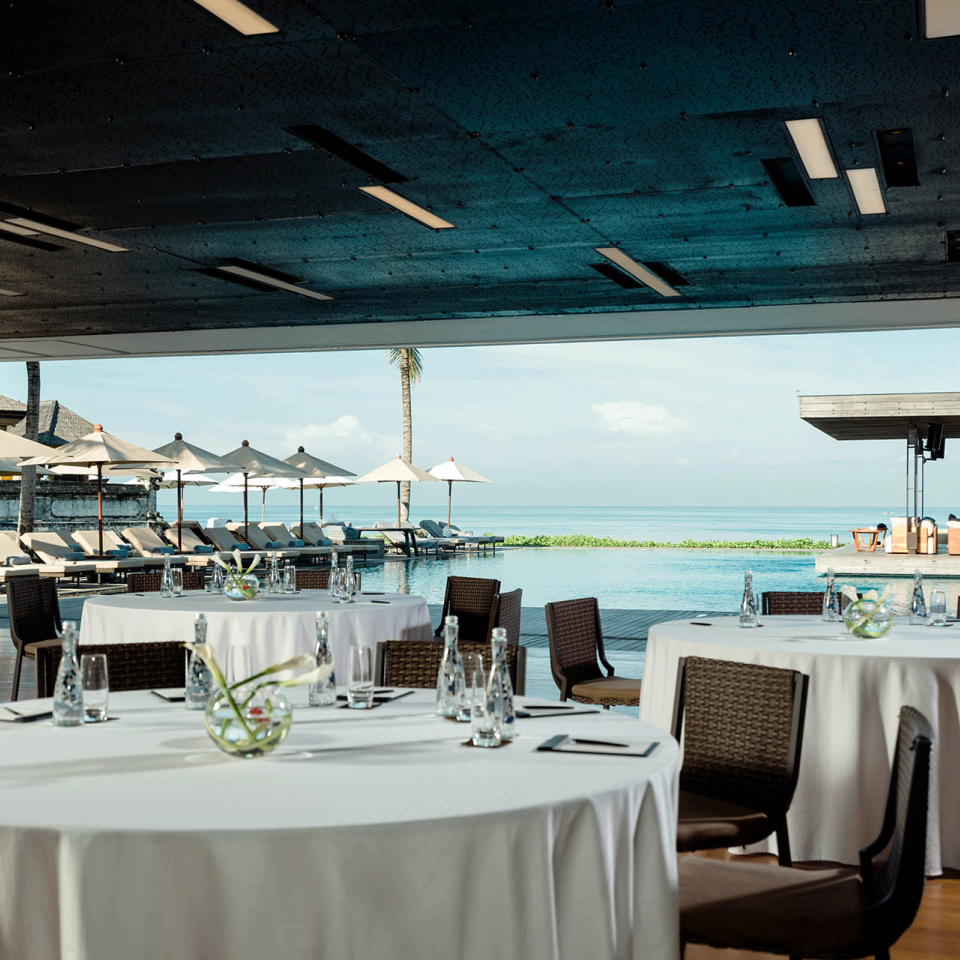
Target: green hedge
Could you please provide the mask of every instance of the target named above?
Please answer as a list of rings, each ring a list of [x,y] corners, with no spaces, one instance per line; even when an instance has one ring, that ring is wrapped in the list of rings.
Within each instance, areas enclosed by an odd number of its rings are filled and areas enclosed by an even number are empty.
[[[630,548],[732,549],[774,550],[778,549],[809,550],[830,549],[830,544],[826,541],[816,541],[809,538],[743,541],[701,541],[687,540],[675,543],[650,541],[626,540],[618,540],[606,537],[595,537],[587,535],[576,535],[540,536],[528,537],[515,535],[506,537],[504,545],[515,546],[554,547],[605,547]]]

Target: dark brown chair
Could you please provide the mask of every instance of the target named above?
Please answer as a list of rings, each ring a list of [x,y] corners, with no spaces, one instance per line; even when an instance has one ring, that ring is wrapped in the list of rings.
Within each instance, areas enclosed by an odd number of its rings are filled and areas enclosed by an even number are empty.
[[[927,719],[912,707],[902,707],[884,820],[879,837],[860,851],[860,866],[831,869],[784,869],[776,865],[722,861],[694,856],[680,858],[679,871],[681,941],[703,943],[718,948],[730,948],[812,958],[889,958],[889,949],[912,924],[923,895],[926,841],[929,774],[932,733]],[[876,858],[886,850],[887,856],[878,862]]]
[[[126,580],[128,593],[138,593],[159,592],[161,588],[162,571],[127,573]],[[204,571],[182,570],[184,590],[202,590],[204,586]]]
[[[396,687],[435,688],[444,648],[444,643],[434,641],[387,640],[377,642],[374,680],[377,685]],[[508,643],[506,648],[508,669],[515,694],[524,696],[526,673],[526,648],[517,644]],[[483,656],[486,669],[490,666],[491,648],[488,642],[458,642],[458,648],[461,653],[478,653]]]
[[[500,590],[500,580],[457,576],[448,576],[440,624],[435,631],[436,636],[442,636],[445,616],[457,615],[459,623],[459,639],[466,641],[487,641],[494,622],[494,609],[495,599]]]
[[[781,866],[792,864],[786,818],[798,779],[809,677],[799,672],[752,664],[692,657],[679,660],[672,735],[678,740],[684,734],[683,763],[681,767],[677,848],[683,852],[751,844],[776,833]]]
[[[606,660],[597,598],[583,598],[545,604],[552,675],[560,690],[560,699],[596,704],[606,707],[617,705],[639,705],[641,680],[614,677],[614,667]],[[600,665],[606,670],[606,675],[602,671]]]
[[[520,640],[522,588],[510,592],[497,594],[494,605],[493,627],[500,627],[506,630],[508,644],[518,644]]]
[[[329,586],[330,569],[302,569],[298,568],[296,574],[297,588],[303,590],[327,590]]]
[[[761,614],[769,616],[803,616],[821,616],[823,609],[824,592],[812,591],[769,591],[761,594]],[[849,601],[847,597],[841,594],[840,601],[843,610]]]
[[[114,692],[158,688],[181,687],[185,685],[187,653],[179,641],[86,644],[78,646],[78,657],[87,654],[106,654],[107,660],[109,689]],[[52,697],[61,656],[61,642],[49,640],[29,645],[37,660],[38,697]]]
[[[11,639],[16,650],[16,654],[11,696],[14,701],[18,698],[23,658],[34,659],[33,652],[27,649],[28,645],[41,641],[56,639],[62,628],[56,583],[54,579],[27,576],[12,578],[6,582],[7,606]]]

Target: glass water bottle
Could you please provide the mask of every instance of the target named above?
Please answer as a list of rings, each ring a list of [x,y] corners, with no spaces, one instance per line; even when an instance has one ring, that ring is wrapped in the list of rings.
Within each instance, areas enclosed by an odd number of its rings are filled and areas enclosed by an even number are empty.
[[[823,621],[832,622],[842,621],[841,602],[841,595],[837,590],[835,584],[835,576],[834,571],[831,567],[827,572],[827,584],[824,594],[822,610],[822,617]]]
[[[188,663],[185,693],[185,705],[188,710],[204,710],[207,706],[209,699],[214,687],[212,675],[207,665],[196,651],[191,651]],[[204,613],[197,613],[195,619],[195,630],[194,643],[199,644],[206,643],[207,623]]]
[[[328,594],[333,601],[338,601],[338,585],[337,581],[338,561],[338,552],[334,549],[331,553],[331,567],[328,584]]]
[[[446,616],[444,622],[444,639],[445,645],[442,662],[439,669],[436,692],[436,714],[442,717],[457,717],[460,703],[464,695],[465,683],[463,668],[458,649],[458,618],[454,616]]]
[[[352,554],[348,554],[345,561],[345,576],[346,586],[345,593],[347,603],[353,603],[356,599],[356,589],[354,573],[354,559]]]
[[[925,625],[927,622],[927,610],[923,590],[923,580],[921,571],[918,568],[915,572],[915,578],[913,592],[910,603],[909,612],[909,620],[912,625]]]
[[[54,689],[53,716],[54,724],[60,726],[76,726],[84,723],[83,689],[77,653],[77,633],[75,621],[68,621],[63,623],[62,652]]]
[[[171,563],[169,554],[165,554],[161,581],[160,592],[161,598],[173,598],[174,595]]]
[[[743,596],[740,609],[739,622],[740,627],[745,628],[754,628],[758,626],[759,619],[756,598],[753,590],[752,571],[746,570],[744,575],[745,583]]]
[[[333,665],[333,658],[329,645],[329,621],[328,614],[320,611],[316,616],[316,629],[315,662],[318,667],[325,664]],[[308,692],[310,706],[327,706],[334,705],[336,701],[336,684],[335,673],[331,672],[330,676],[325,679],[309,685]]]
[[[510,741],[514,738],[516,730],[516,717],[513,699],[513,690],[508,668],[506,652],[507,642],[506,629],[497,627],[491,633],[492,667],[488,681],[488,699],[496,703],[497,726],[501,741]]]

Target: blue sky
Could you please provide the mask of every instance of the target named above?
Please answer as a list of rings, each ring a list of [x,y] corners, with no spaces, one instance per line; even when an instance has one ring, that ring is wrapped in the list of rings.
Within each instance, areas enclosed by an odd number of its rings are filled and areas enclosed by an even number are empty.
[[[903,496],[904,448],[899,442],[838,443],[799,420],[797,394],[952,391],[960,388],[951,357],[960,355],[960,330],[860,334],[646,341],[426,350],[424,381],[413,390],[414,462],[425,469],[451,456],[496,482],[456,492],[473,504],[524,505],[608,504],[629,505],[899,505]],[[246,440],[275,456],[288,457],[301,443],[308,451],[362,475],[401,451],[399,379],[380,350],[350,352],[163,359],[47,362],[42,365],[42,398],[59,400],[112,433],[153,449],[175,434],[220,454]],[[947,441],[947,460],[927,468],[927,503],[960,508],[960,441]],[[339,504],[389,504],[388,491],[365,488],[331,492]],[[5,364],[0,393],[23,399],[26,372],[22,364]],[[413,496],[419,507],[445,503],[446,486],[420,484]]]

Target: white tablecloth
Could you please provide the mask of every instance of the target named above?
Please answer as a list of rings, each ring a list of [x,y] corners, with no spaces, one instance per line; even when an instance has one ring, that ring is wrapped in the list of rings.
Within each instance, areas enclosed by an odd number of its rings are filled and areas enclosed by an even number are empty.
[[[392,639],[429,639],[432,634],[428,606],[422,597],[400,594],[362,596],[355,604],[334,604],[324,591],[305,590],[293,595],[262,594],[255,601],[235,601],[198,591],[185,592],[180,598],[162,599],[158,592],[139,596],[130,594],[91,597],[83,605],[79,643],[108,643],[193,640],[195,614],[203,611],[208,621],[207,636],[221,665],[225,667],[227,649],[232,643],[249,646],[254,671],[301,653],[313,653],[316,640],[315,613],[327,610],[330,620],[329,639],[336,666],[345,672],[347,649],[356,642],[375,648],[376,641]]]
[[[336,960],[558,960],[677,960],[678,932],[675,847],[678,746],[669,736],[629,717],[606,714],[520,720],[516,742],[494,751],[461,746],[468,728],[433,717],[433,691],[423,691],[365,714],[340,708],[297,708],[289,739],[270,757],[245,762],[220,754],[204,732],[201,716],[142,692],[111,696],[112,723],[60,729],[50,723],[0,724],[0,957],[18,960],[258,960],[265,957]],[[541,753],[535,747],[557,731],[595,738],[653,738],[662,743],[649,759]]]
[[[880,834],[901,705],[915,706],[931,721],[934,732],[928,831],[927,875],[940,875],[943,866],[960,866],[960,623],[946,628],[917,627],[898,621],[886,638],[874,641],[852,640],[841,624],[828,624],[815,617],[766,617],[760,630],[739,629],[737,618],[713,618],[711,627],[695,626],[688,621],[666,622],[651,628],[647,645],[640,706],[641,719],[670,728],[679,658],[693,656],[761,664],[801,671],[811,677],[798,785],[788,817],[792,854],[796,860],[831,860],[857,864],[859,849]],[[776,849],[773,839],[750,849]]]

